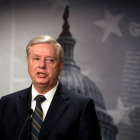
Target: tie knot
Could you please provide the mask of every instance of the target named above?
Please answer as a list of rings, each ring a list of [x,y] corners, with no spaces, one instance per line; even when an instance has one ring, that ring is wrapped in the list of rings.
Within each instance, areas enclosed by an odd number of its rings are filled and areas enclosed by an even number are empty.
[[[42,95],[37,95],[35,98],[36,102],[42,103],[42,102],[46,100],[46,98]]]

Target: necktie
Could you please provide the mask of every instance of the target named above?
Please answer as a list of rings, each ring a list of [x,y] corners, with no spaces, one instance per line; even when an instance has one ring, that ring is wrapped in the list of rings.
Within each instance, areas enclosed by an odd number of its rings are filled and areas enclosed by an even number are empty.
[[[35,110],[32,117],[31,122],[31,140],[38,140],[39,138],[40,131],[43,121],[43,112],[41,107],[41,103],[45,100],[47,99],[42,95],[38,95],[35,97],[36,103],[36,105]]]

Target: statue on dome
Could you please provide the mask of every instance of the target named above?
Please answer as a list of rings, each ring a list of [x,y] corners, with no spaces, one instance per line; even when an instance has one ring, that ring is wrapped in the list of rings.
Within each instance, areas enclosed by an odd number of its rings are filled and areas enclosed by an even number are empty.
[[[63,17],[64,21],[62,33],[61,32],[60,37],[65,36],[72,36],[70,32],[69,31],[69,27],[70,27],[68,22],[69,12],[69,6],[67,5],[64,12]]]

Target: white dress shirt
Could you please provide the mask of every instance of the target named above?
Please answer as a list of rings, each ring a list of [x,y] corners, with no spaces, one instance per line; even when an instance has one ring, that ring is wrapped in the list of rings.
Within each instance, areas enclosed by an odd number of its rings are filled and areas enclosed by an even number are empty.
[[[58,86],[59,82],[58,80],[56,86],[49,91],[45,94],[41,94],[39,95],[44,95],[46,99],[42,104],[41,102],[41,105],[43,113],[43,122],[45,118],[47,113],[52,100]],[[33,113],[34,112],[36,105],[36,100],[33,99],[39,94],[34,87],[32,83],[31,95],[32,93],[31,107],[33,109]]]

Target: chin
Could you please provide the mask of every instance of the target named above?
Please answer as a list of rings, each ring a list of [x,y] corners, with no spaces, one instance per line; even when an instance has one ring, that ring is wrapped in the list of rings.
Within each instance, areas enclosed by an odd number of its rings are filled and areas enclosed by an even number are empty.
[[[35,81],[33,82],[35,85],[42,86],[46,86],[50,83],[49,82],[39,81]]]
[[[37,85],[44,86],[50,84],[47,82],[40,82],[36,84],[39,84]]]

